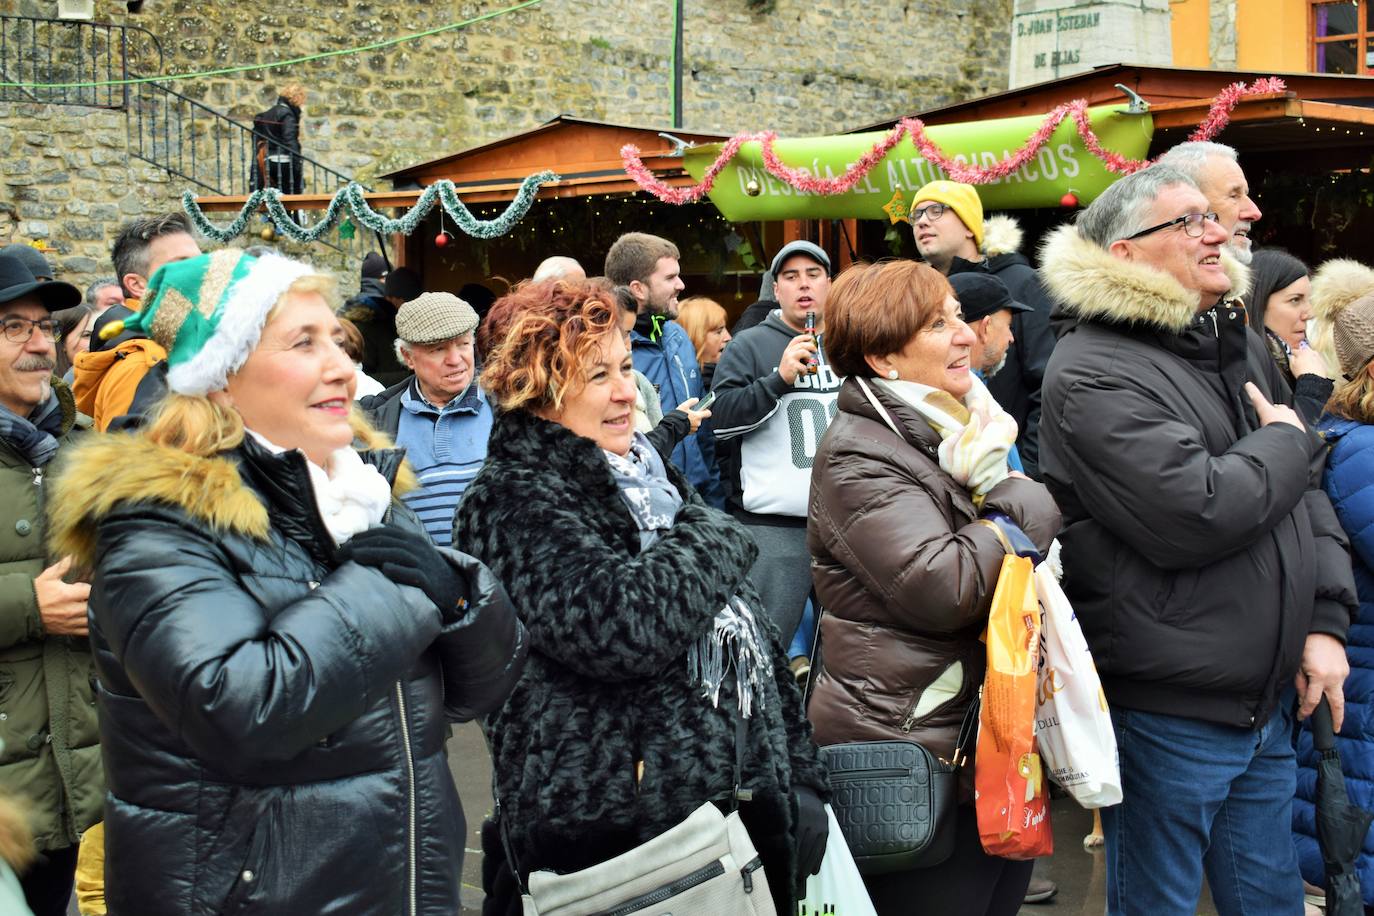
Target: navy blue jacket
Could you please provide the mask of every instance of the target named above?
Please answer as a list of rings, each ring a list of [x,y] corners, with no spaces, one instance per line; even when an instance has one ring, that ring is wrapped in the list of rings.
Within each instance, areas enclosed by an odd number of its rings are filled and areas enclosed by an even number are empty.
[[[1331,446],[1323,483],[1341,524],[1350,539],[1352,563],[1360,611],[1348,631],[1346,648],[1351,672],[1344,686],[1346,707],[1344,724],[1336,742],[1352,803],[1374,811],[1374,427],[1327,414],[1317,428]],[[1293,806],[1294,841],[1304,879],[1318,886],[1324,885],[1324,868],[1316,837],[1314,800],[1316,796],[1316,760],[1309,727],[1304,723],[1298,742],[1299,764],[1297,791]],[[1356,865],[1366,906],[1374,905],[1374,836],[1367,835]]]

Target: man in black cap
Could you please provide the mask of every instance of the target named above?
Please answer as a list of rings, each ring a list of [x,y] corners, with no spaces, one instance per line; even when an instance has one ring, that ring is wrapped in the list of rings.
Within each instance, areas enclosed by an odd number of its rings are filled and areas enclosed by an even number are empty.
[[[0,257],[15,258],[28,269],[34,278],[42,282],[52,281],[55,275],[51,266],[42,253],[32,246],[24,243],[14,243],[0,248]]]
[[[1009,289],[999,278],[987,273],[964,272],[951,275],[948,279],[961,306],[964,321],[975,334],[976,340],[970,351],[970,364],[977,375],[984,380],[991,378],[1006,365],[1009,351],[1014,341],[1013,320],[1017,313],[1033,311],[1031,307],[1013,299]],[[1007,459],[1012,470],[1025,473],[1024,463],[1017,445],[1013,444]]]
[[[983,379],[988,379],[1006,365],[1008,350],[1015,340],[1012,325],[1016,313],[1033,311],[1030,306],[1014,300],[1007,286],[994,275],[979,273],[952,274],[948,279],[961,306],[964,320],[978,339],[971,351],[970,363]]]
[[[72,890],[80,834],[101,819],[103,787],[87,634],[88,583],[66,583],[71,563],[69,556],[52,563],[48,554],[43,493],[47,469],[77,423],[78,415],[69,388],[51,374],[55,366],[57,327],[51,312],[80,304],[79,289],[61,281],[39,281],[17,258],[0,257],[0,462],[0,600],[0,697],[4,702],[0,733],[0,785],[27,801],[40,860],[21,879],[29,908],[38,916],[65,914]]]

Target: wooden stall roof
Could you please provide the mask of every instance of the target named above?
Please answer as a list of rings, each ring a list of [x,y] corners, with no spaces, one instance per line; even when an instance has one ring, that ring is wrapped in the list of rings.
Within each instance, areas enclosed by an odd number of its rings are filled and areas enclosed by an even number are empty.
[[[540,199],[637,192],[639,188],[624,171],[619,149],[629,142],[641,148],[645,165],[661,180],[672,186],[693,184],[672,141],[660,135],[660,130],[691,144],[723,141],[728,135],[645,126],[608,123],[560,115],[538,126],[491,142],[377,176],[393,184],[393,190],[369,192],[366,196],[373,207],[412,206],[425,186],[446,178],[454,182],[466,204],[476,204],[511,201],[525,176],[548,169],[560,174],[560,181],[540,187]],[[288,209],[323,209],[332,197],[326,193],[284,196]],[[238,210],[247,199],[244,195],[198,198],[203,210]]]
[[[1061,103],[1085,97],[1092,106],[1127,102],[1117,83],[1126,86],[1149,102],[1155,126],[1151,156],[1184,140],[1206,115],[1214,97],[1232,83],[1276,75],[1286,81],[1287,91],[1244,99],[1232,112],[1230,123],[1218,140],[1233,146],[1246,155],[1304,152],[1303,165],[1333,168],[1367,164],[1374,153],[1374,77],[1321,74],[1215,70],[1112,64],[1053,80],[914,113],[927,125],[954,123],[1046,113]],[[891,129],[899,117],[852,129],[857,132]]]

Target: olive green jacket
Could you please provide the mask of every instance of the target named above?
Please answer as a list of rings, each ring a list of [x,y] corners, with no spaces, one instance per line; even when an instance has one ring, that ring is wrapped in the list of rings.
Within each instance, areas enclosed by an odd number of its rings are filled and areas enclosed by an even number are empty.
[[[45,480],[62,461],[62,450],[45,468],[34,468],[7,442],[0,438],[0,567],[0,770],[0,785],[23,800],[30,811],[36,843],[40,851],[60,849],[75,843],[86,828],[100,820],[104,791],[97,727],[92,658],[86,638],[46,636],[36,602],[34,579],[55,560],[46,553]],[[53,380],[64,416],[61,444],[67,446],[80,419],[88,426],[90,421],[77,413],[69,388]]]

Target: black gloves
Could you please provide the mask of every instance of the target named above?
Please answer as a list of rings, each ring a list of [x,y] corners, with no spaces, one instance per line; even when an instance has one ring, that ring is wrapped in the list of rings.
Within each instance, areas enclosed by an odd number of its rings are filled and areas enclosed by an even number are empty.
[[[354,536],[340,549],[341,560],[354,562],[377,569],[394,582],[412,586],[424,592],[440,610],[442,622],[447,625],[461,618],[467,607],[460,608],[458,603],[467,597],[468,584],[424,535],[391,527],[385,526],[370,529]]]
[[[824,856],[829,833],[829,823],[822,799],[810,788],[803,786],[795,786],[794,793],[797,803],[796,828],[797,864],[796,885],[799,893],[804,886],[807,876],[818,873]]]

